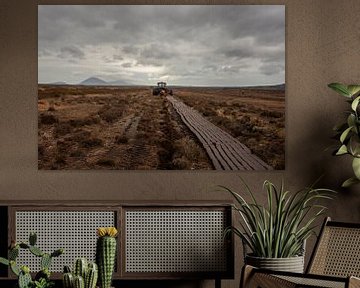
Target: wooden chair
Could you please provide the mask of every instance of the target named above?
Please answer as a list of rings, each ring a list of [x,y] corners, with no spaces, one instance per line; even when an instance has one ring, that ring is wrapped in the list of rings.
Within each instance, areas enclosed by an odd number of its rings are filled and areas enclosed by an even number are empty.
[[[247,265],[243,268],[240,287],[245,288],[266,288],[283,287],[287,288],[294,287],[310,287],[351,288],[360,287],[360,248],[360,223],[351,223],[333,222],[330,218],[326,218],[323,225],[305,274],[286,272],[282,272],[260,269]]]

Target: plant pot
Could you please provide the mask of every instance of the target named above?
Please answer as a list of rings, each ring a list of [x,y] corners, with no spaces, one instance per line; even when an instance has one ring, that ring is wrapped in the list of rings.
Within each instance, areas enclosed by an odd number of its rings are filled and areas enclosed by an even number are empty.
[[[277,271],[295,272],[299,273],[303,273],[304,271],[304,256],[298,256],[286,258],[269,258],[257,257],[249,255],[246,255],[245,260],[245,264],[253,266],[259,268],[272,270]]]

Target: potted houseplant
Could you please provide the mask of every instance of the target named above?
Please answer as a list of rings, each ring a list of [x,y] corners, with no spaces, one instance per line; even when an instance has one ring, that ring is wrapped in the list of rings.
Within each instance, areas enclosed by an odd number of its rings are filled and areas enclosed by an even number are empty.
[[[316,219],[324,213],[326,207],[317,203],[320,199],[331,199],[331,195],[334,191],[326,189],[305,188],[295,193],[291,193],[285,190],[283,184],[278,188],[272,183],[266,180],[263,184],[267,194],[267,202],[266,206],[259,204],[250,188],[244,183],[246,192],[250,197],[252,201],[246,201],[244,197],[230,189],[223,186],[220,187],[230,193],[234,198],[236,203],[232,206],[240,215],[239,227],[228,227],[225,232],[227,233],[231,232],[240,237],[245,248],[244,253],[245,263],[253,266],[272,270],[296,272],[303,273],[304,263],[304,250],[305,242],[314,231]],[[250,249],[250,253],[246,252]]]
[[[340,144],[334,152],[334,155],[350,155],[352,158],[352,165],[354,176],[350,178],[343,182],[342,187],[348,187],[354,184],[360,183],[360,109],[359,105],[360,99],[360,85],[346,85],[339,83],[332,83],[327,86],[339,94],[347,98],[347,102],[350,104],[351,108],[346,112],[347,116],[346,122],[336,126],[334,129],[337,133],[337,137],[339,140]]]

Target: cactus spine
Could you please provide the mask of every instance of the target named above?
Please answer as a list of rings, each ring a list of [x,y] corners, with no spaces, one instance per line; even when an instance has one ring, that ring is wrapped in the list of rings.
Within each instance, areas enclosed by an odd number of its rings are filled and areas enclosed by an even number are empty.
[[[97,233],[99,237],[97,240],[96,255],[96,259],[99,270],[99,280],[100,288],[110,288],[111,286],[112,276],[114,269],[116,254],[116,240],[117,232],[116,228],[112,227],[108,227],[106,228],[98,228]]]

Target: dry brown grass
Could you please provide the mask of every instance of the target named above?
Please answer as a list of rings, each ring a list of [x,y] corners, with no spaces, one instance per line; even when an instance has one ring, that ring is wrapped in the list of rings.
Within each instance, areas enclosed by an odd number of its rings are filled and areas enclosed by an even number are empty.
[[[201,145],[182,122],[165,97],[153,96],[150,89],[145,87],[101,87],[40,85],[38,106],[39,114],[39,136],[38,161],[40,169],[171,169],[214,169]],[[243,92],[236,89],[183,88],[174,90],[175,95],[199,111],[212,122],[225,129],[238,138],[268,163],[279,169],[284,167],[284,97],[274,92]]]
[[[212,165],[205,155],[202,159],[189,159],[184,155],[188,165],[177,165],[178,159],[182,157],[177,140],[187,136],[179,128],[182,124],[173,119],[174,114],[165,98],[153,96],[148,88],[138,88],[61,86],[41,85],[39,89],[39,99],[38,103],[39,115],[39,169],[46,169],[170,169],[193,169],[198,166],[202,169],[211,169]],[[190,146],[202,152],[202,148],[195,142]]]
[[[193,107],[197,110],[211,122],[227,131],[246,145],[257,155],[270,165],[276,169],[284,169],[285,165],[285,92],[278,90],[245,89],[231,88],[178,88],[175,93],[178,97],[188,105]]]

